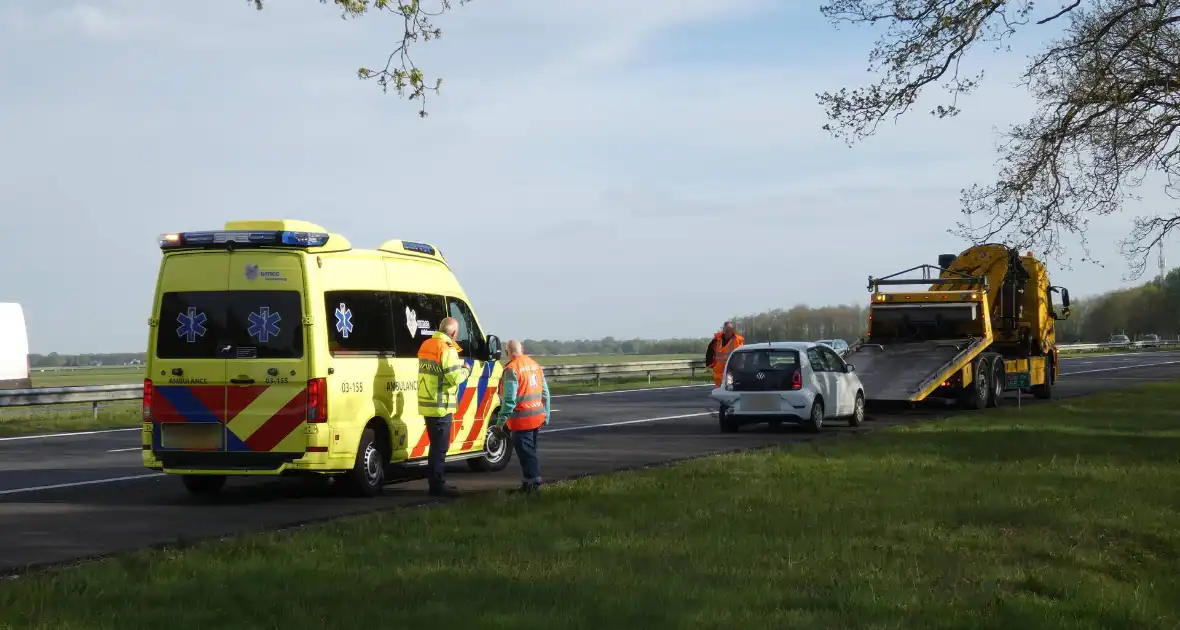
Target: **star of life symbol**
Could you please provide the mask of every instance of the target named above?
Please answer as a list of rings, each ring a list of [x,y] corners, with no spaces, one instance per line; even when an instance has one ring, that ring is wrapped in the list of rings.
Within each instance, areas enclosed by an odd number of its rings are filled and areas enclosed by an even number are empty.
[[[207,318],[203,312],[197,312],[196,307],[188,307],[186,311],[177,315],[177,322],[180,324],[177,329],[177,336],[184,339],[189,343],[194,343],[198,337],[203,337],[206,333],[206,329],[205,325]]]
[[[269,307],[261,307],[258,312],[254,312],[250,313],[248,318],[250,325],[247,333],[252,337],[258,339],[260,343],[266,343],[270,338],[278,336],[280,332],[279,323],[281,320],[281,315],[277,313],[271,313]]]
[[[352,321],[352,312],[347,307],[345,303],[341,303],[335,313],[336,322],[335,326],[337,331],[340,332],[343,338],[347,339],[354,328]]]

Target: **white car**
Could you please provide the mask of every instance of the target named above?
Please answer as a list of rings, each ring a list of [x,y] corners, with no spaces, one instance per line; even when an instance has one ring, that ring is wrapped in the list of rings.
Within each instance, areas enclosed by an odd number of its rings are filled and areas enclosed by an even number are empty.
[[[845,419],[850,426],[859,426],[865,418],[865,401],[863,387],[851,364],[847,363],[828,345],[811,342],[769,342],[741,346],[731,353],[726,364],[722,386],[714,389],[709,396],[721,403],[718,415],[721,431],[736,432],[742,425],[763,422],[778,426],[785,422],[800,424],[812,431],[819,431],[827,420]]]
[[[815,343],[829,346],[838,353],[841,357],[846,356],[850,348],[849,344],[843,339],[823,339],[815,341]]]

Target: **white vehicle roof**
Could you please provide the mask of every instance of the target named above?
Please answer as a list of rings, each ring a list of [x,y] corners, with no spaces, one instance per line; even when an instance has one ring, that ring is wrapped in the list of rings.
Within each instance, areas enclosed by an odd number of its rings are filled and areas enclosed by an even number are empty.
[[[808,348],[815,347],[822,345],[811,341],[777,341],[775,342],[766,342],[742,345],[734,351],[737,352],[748,351],[755,350],[790,350],[803,351]]]

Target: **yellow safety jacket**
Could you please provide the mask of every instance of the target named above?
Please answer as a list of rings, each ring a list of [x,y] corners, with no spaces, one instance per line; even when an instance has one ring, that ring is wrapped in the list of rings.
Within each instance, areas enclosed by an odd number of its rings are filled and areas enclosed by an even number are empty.
[[[417,389],[418,409],[423,417],[440,417],[457,412],[457,395],[459,385],[466,380],[470,373],[459,357],[454,341],[443,332],[438,331],[420,347],[418,354],[418,380]]]

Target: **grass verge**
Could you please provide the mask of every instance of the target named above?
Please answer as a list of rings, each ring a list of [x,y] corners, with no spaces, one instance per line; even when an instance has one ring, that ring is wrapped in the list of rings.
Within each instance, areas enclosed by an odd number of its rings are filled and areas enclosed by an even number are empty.
[[[0,626],[15,628],[297,628],[406,626],[505,628],[784,628],[1163,629],[1180,624],[1180,460],[1180,383],[1167,383],[1051,404],[974,413],[960,418],[886,430],[860,439],[820,440],[791,448],[714,457],[640,473],[596,477],[550,487],[536,500],[492,494],[438,509],[376,514],[283,533],[256,535],[174,551],[142,552],[0,584]]]
[[[96,418],[90,405],[72,404],[0,409],[0,437],[33,434],[134,427],[140,423],[142,411],[139,401],[119,401],[101,404]],[[664,387],[711,383],[711,375],[699,370],[695,379],[677,375],[661,377],[654,375],[649,383],[646,377],[604,379],[600,387],[592,380],[582,381],[555,381],[550,384],[552,395],[631,390],[652,387]]]

